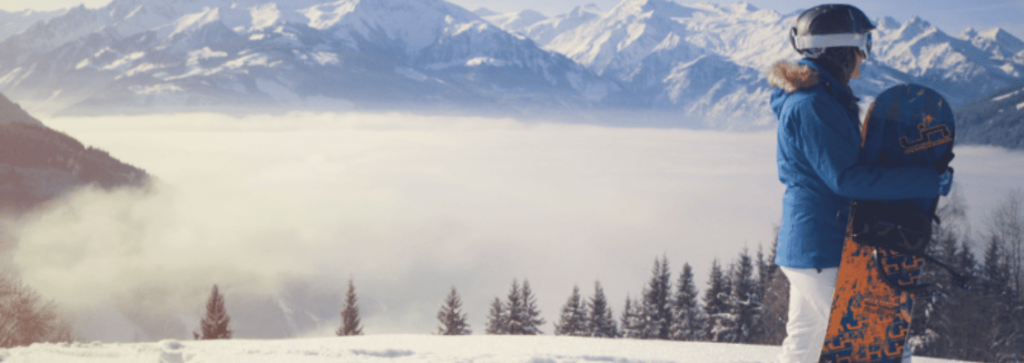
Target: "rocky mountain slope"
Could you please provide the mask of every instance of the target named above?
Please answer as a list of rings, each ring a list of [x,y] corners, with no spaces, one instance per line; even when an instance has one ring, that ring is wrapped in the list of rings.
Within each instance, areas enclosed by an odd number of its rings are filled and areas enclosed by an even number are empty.
[[[1024,83],[1016,86],[999,90],[977,100],[961,106],[954,110],[958,126],[957,141],[969,144],[979,144],[999,146],[1016,149],[1024,149]]]
[[[109,189],[126,186],[141,187],[148,185],[149,177],[145,171],[119,161],[104,151],[83,145],[74,138],[48,128],[5,97],[0,94],[0,215],[13,215],[86,185]]]

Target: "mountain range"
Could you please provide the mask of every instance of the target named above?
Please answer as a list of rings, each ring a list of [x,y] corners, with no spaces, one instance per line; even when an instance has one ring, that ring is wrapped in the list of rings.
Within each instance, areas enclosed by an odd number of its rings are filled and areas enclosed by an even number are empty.
[[[786,15],[740,3],[728,7],[708,4],[685,5],[667,0],[626,0],[604,13],[591,4],[551,18],[531,10],[503,15],[482,8],[472,12],[441,0],[303,0],[284,2],[261,0],[115,0],[101,9],[76,8],[47,14],[18,32],[0,39],[0,90],[29,108],[49,113],[80,114],[214,110],[229,112],[262,112],[300,108],[321,110],[386,109],[483,112],[522,116],[563,117],[623,125],[651,123],[739,130],[771,128],[775,121],[767,106],[770,90],[763,73],[776,61],[798,59],[785,39],[799,12]],[[937,89],[956,106],[1024,81],[1024,43],[1001,29],[967,30],[953,37],[918,17],[902,23],[885,16],[877,20],[873,53],[852,88],[868,102],[886,87],[911,81]]]

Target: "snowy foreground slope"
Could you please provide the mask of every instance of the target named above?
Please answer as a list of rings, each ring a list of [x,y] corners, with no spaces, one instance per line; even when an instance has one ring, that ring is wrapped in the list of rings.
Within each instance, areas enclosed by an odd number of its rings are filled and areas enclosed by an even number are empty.
[[[0,363],[23,362],[45,363],[56,362],[150,362],[156,363],[213,362],[225,363],[240,362],[286,362],[290,363],[317,362],[484,362],[700,362],[771,362],[779,351],[779,347],[713,343],[700,343],[538,336],[490,336],[372,335],[373,336],[317,338],[286,340],[173,341],[167,340],[155,343],[111,344],[36,344],[29,347],[0,350]],[[948,360],[915,357],[914,363],[956,362]]]

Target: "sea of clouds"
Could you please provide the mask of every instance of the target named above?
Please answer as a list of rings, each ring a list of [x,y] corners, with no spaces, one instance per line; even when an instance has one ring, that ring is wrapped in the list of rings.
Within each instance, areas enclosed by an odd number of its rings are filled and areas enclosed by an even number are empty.
[[[231,117],[217,114],[54,118],[43,123],[151,173],[156,179],[152,192],[84,190],[16,222],[18,247],[7,252],[27,283],[74,314],[78,333],[89,339],[119,341],[185,338],[196,328],[211,286],[217,283],[226,296],[238,337],[274,337],[333,334],[348,280],[355,281],[366,333],[428,333],[436,330],[436,313],[451,285],[459,289],[474,332],[482,335],[489,305],[496,296],[504,299],[513,280],[529,279],[547,323],[542,329],[547,334],[575,284],[585,296],[592,294],[595,279],[601,282],[617,317],[627,295],[638,298],[656,257],[667,256],[675,281],[685,261],[692,265],[701,291],[714,258],[727,265],[746,247],[753,255],[762,244],[767,254],[780,217],[783,188],[776,175],[774,132],[739,133],[518,122],[510,119],[350,113],[340,114],[292,113],[282,116]],[[960,146],[954,163],[959,191],[969,205],[969,218],[981,227],[986,211],[1003,200],[1009,191],[1024,188],[1024,153],[994,148]],[[269,312],[302,312],[274,321]]]

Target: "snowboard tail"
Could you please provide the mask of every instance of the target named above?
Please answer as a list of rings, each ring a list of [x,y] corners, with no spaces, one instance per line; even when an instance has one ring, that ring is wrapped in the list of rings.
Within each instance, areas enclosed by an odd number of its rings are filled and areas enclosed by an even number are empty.
[[[925,261],[920,255],[930,242],[932,220],[939,198],[883,201],[854,201],[851,208],[829,323],[820,359],[820,363],[901,363],[913,315],[914,297]],[[947,102],[937,92],[922,86],[905,84],[890,88],[879,95],[871,106],[863,125],[860,161],[864,165],[893,166],[931,165],[952,151],[955,128],[952,112]]]

